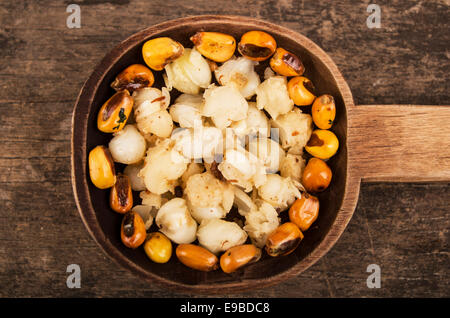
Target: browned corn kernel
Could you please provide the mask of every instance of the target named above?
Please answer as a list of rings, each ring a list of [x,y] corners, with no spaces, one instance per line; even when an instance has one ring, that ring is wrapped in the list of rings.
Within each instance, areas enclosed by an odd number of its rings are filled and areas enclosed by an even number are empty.
[[[328,165],[322,160],[318,158],[311,158],[305,168],[302,174],[302,184],[308,192],[312,192],[314,193],[321,192],[328,188],[332,178],[332,172]]]
[[[277,48],[275,52],[270,61],[270,65],[273,71],[281,75],[286,76],[299,76],[303,74],[305,70],[304,66],[300,59],[293,53],[289,52],[282,48]]]
[[[307,106],[312,104],[316,96],[314,94],[314,86],[310,80],[305,77],[294,77],[290,79],[287,85],[289,95],[296,105],[301,106]]]
[[[253,245],[251,244],[246,244],[244,245],[236,246],[229,249],[221,256],[220,261],[220,265],[222,269],[225,273],[229,273],[233,272],[246,265],[256,262],[260,259],[261,255],[261,250]]]
[[[116,178],[116,181],[114,185],[111,189],[110,196],[110,207],[116,212],[123,214],[129,211],[133,206],[133,197],[130,180],[126,175],[119,173]]]
[[[318,217],[319,209],[319,202],[318,198],[308,194],[309,193],[303,193],[301,198],[296,200],[289,210],[289,217],[290,221],[297,225],[301,231],[306,231]]]
[[[92,182],[97,188],[104,189],[111,188],[114,184],[116,179],[114,163],[111,155],[108,149],[104,146],[100,145],[91,150],[89,154],[89,168],[90,178]]]
[[[126,89],[131,92],[144,87],[151,87],[154,82],[154,78],[153,74],[150,69],[145,66],[141,64],[133,64],[126,68],[121,72],[117,76],[111,84],[111,86],[114,90],[118,91]]]
[[[190,39],[194,44],[197,51],[207,58],[216,62],[224,62],[231,58],[235,51],[236,46],[236,42],[234,38],[230,35],[222,33],[216,32],[198,32],[194,35]]]
[[[276,229],[268,236],[265,248],[268,255],[275,257],[287,255],[291,253],[296,249],[300,242],[304,237],[298,226],[291,222],[287,222],[279,226],[277,229]]]
[[[103,132],[110,133],[120,131],[125,125],[133,108],[134,101],[130,94],[127,90],[123,90],[117,92],[109,99],[105,102],[98,113],[97,122],[98,129]]]
[[[152,69],[158,71],[163,70],[166,65],[183,55],[184,51],[184,48],[182,44],[168,37],[160,37],[158,38],[152,39],[144,43],[142,50],[143,58],[146,64]]]
[[[146,232],[145,225],[141,216],[137,213],[133,211],[128,211],[124,216],[121,226],[121,239],[124,245],[130,248],[134,249],[141,245],[145,241],[146,237]]]
[[[336,108],[334,98],[330,95],[325,94],[317,98],[314,103],[311,110],[312,117],[315,124],[318,128],[323,129],[330,129],[333,124],[335,118],[336,112]]]
[[[275,40],[272,36],[265,32],[261,31],[249,31],[242,36],[240,41],[238,45],[238,50],[241,55],[252,60],[257,61],[262,61],[268,59],[275,52],[277,45]]]
[[[218,269],[218,258],[212,253],[206,249],[202,247],[192,244],[179,244],[176,250],[176,254],[181,263],[191,268],[202,271],[210,271]]]

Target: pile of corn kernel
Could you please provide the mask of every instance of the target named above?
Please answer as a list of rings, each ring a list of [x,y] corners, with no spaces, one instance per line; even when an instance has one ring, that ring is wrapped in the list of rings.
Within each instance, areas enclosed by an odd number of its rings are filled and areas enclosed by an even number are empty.
[[[174,243],[178,260],[188,267],[209,272],[220,267],[227,274],[259,260],[264,251],[271,257],[287,255],[295,250],[319,214],[319,199],[314,195],[327,189],[332,179],[332,172],[326,161],[338,151],[338,138],[331,130],[336,114],[335,99],[330,95],[316,96],[313,83],[303,75],[305,68],[299,56],[280,47],[271,35],[262,31],[250,31],[242,35],[238,44],[233,36],[216,32],[197,32],[190,39],[194,47],[188,48],[168,37],[152,38],[142,45],[142,56],[145,64],[133,64],[121,71],[110,85],[117,92],[103,104],[98,113],[97,126],[100,131],[114,134],[108,146],[100,145],[90,151],[88,160],[91,181],[99,189],[110,189],[109,203],[112,210],[123,215],[120,234],[123,245],[133,249],[142,246],[149,259],[158,263],[167,263],[171,258]],[[160,89],[152,87],[155,81],[154,72],[162,72],[165,86]],[[262,79],[254,68],[269,60]],[[227,216],[234,207],[242,219],[229,220]],[[139,192],[141,204],[133,204],[133,191]],[[117,163],[127,165],[122,173],[116,173]],[[289,221],[281,223],[280,214],[288,212]],[[171,104],[171,94],[179,96]],[[306,164],[304,148],[310,158]]]

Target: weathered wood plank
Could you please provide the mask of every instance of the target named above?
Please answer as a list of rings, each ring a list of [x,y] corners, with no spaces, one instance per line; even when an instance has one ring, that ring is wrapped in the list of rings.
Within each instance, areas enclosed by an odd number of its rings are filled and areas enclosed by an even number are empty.
[[[3,2],[0,8],[0,98],[0,202],[4,211],[0,214],[0,297],[28,296],[135,297],[169,297],[196,296],[179,294],[139,281],[108,258],[90,237],[78,216],[72,194],[69,163],[71,111],[79,90],[93,68],[107,52],[129,35],[148,26],[173,18],[197,14],[230,14],[251,16],[281,24],[308,36],[330,54],[348,82],[357,104],[448,104],[450,60],[448,50],[450,38],[450,4],[447,0],[421,1],[391,1],[387,4],[380,4],[382,12],[382,29],[368,29],[365,23],[367,3],[356,1],[337,2],[321,1],[238,1],[225,8],[222,2],[201,0],[183,1],[118,1],[90,0],[78,1],[82,10],[82,29],[66,28],[66,6],[73,1],[64,2],[52,0],[35,2],[18,0]],[[377,184],[362,184],[357,210],[346,231],[332,250],[315,265],[299,277],[273,287],[231,296],[248,297],[421,297],[448,297],[450,293],[450,278],[448,273],[450,188],[448,183],[430,184]],[[80,264],[82,271],[82,288],[74,291],[66,287],[66,266],[72,263]],[[372,263],[380,264],[382,271],[382,289],[368,289],[366,285],[366,266]]]

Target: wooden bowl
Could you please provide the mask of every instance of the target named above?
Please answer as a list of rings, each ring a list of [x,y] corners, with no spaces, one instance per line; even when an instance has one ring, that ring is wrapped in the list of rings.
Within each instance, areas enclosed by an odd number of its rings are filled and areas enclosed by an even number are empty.
[[[155,25],[133,35],[118,45],[100,62],[82,88],[73,112],[72,159],[72,183],[79,212],[89,232],[107,254],[123,266],[150,283],[157,282],[180,291],[197,293],[220,294],[264,287],[296,276],[316,262],[332,247],[344,230],[352,216],[357,201],[361,179],[381,181],[450,180],[449,157],[449,124],[438,129],[434,122],[443,118],[450,119],[449,107],[429,106],[375,106],[355,107],[350,89],[335,64],[326,53],[306,37],[286,28],[266,22],[244,17],[222,16],[198,16],[174,20]],[[122,216],[113,212],[108,205],[109,191],[98,189],[90,182],[87,161],[89,150],[100,144],[107,145],[112,135],[101,133],[96,126],[96,116],[101,106],[113,93],[110,84],[118,73],[130,64],[143,62],[141,55],[142,44],[148,39],[160,36],[168,36],[180,42],[187,47],[193,47],[188,38],[199,30],[224,32],[233,35],[238,41],[243,33],[250,30],[263,30],[273,35],[278,45],[298,55],[306,67],[306,76],[311,79],[319,92],[333,95],[336,101],[337,115],[333,129],[340,142],[339,152],[328,161],[333,173],[332,185],[319,196],[321,205],[320,214],[316,222],[305,234],[305,238],[295,252],[287,256],[276,258],[266,256],[258,262],[232,274],[226,274],[219,270],[206,273],[193,270],[182,265],[173,255],[168,264],[157,264],[150,261],[142,249],[130,250],[121,243],[119,232]],[[157,75],[156,87],[162,83],[161,75]],[[414,127],[421,126],[419,138]],[[441,153],[436,156],[436,149],[441,149]]]

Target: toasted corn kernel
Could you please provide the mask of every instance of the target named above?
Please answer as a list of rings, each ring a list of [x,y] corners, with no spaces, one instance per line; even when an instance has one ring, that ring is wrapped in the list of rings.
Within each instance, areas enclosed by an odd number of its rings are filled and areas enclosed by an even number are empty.
[[[270,61],[270,65],[273,71],[281,75],[286,76],[299,76],[303,74],[305,70],[304,66],[300,59],[293,53],[289,52],[282,48],[277,48],[275,52]]]
[[[277,45],[275,40],[272,36],[265,32],[261,31],[249,31],[242,36],[240,41],[238,45],[238,50],[242,56],[246,56],[245,57],[255,61],[262,61],[267,59],[275,52]]]
[[[289,96],[294,102],[297,106],[304,106],[311,105],[315,99],[314,90],[315,89],[313,84],[310,80],[305,77],[294,77],[290,79],[287,85]]]
[[[133,206],[133,197],[130,180],[126,175],[119,173],[116,178],[116,182],[111,189],[110,196],[110,207],[116,212],[123,214],[129,211]]]
[[[298,226],[291,222],[287,222],[279,226],[277,229],[276,229],[268,236],[265,248],[268,255],[275,257],[287,255],[293,252],[297,247],[303,238],[304,237]]]
[[[194,35],[190,39],[194,44],[197,51],[207,58],[216,62],[224,62],[231,58],[235,51],[236,46],[236,42],[234,38],[230,35],[222,33],[216,32],[198,32]]]
[[[311,111],[312,117],[315,125],[321,129],[329,129],[333,124],[336,114],[336,110],[334,98],[330,95],[325,94],[317,98],[313,104]]]
[[[332,172],[328,165],[322,160],[317,158],[311,158],[305,168],[302,175],[302,183],[307,191],[315,193],[323,191],[328,187],[331,181],[332,177]]]
[[[170,240],[163,234],[159,232],[155,232],[148,235],[144,245],[144,250],[147,256],[153,261],[157,263],[165,263],[169,261],[171,257],[172,253],[172,245]]]
[[[319,209],[319,202],[318,198],[311,195],[307,193],[303,193],[301,198],[296,200],[289,210],[289,218],[291,222],[295,224],[299,227],[301,231],[306,231],[318,217]]]
[[[105,102],[98,113],[97,122],[98,129],[103,132],[110,133],[120,131],[125,125],[133,108],[134,101],[130,94],[127,90],[123,90],[117,92],[109,99]]]
[[[114,185],[116,178],[114,165],[112,157],[108,149],[104,146],[98,146],[90,151],[89,156],[89,168],[90,178],[92,182],[97,188],[102,189],[106,189],[111,187]]]
[[[244,245],[236,246],[229,249],[221,256],[220,261],[220,265],[222,269],[225,273],[229,273],[233,272],[246,265],[256,262],[260,259],[261,255],[261,250],[253,245],[251,244],[246,244]]]
[[[145,225],[141,216],[137,213],[133,211],[128,211],[124,216],[121,226],[121,239],[124,245],[130,248],[134,249],[141,245],[145,241],[146,237],[146,232]]]
[[[176,250],[176,254],[181,263],[191,268],[202,271],[210,271],[218,269],[218,258],[212,253],[206,249],[197,245],[191,244],[179,244]]]
[[[119,73],[115,79],[111,84],[111,86],[114,90],[118,91],[126,89],[131,92],[144,87],[151,87],[154,82],[154,78],[153,74],[150,69],[145,66],[141,64],[133,64],[126,68],[120,73]]]
[[[153,39],[146,41],[142,48],[143,59],[148,66],[152,69],[158,71],[163,70],[166,65],[176,59],[183,55],[184,51],[184,47],[178,42],[168,37],[161,37]]]
[[[335,134],[328,130],[323,130],[319,129],[312,132],[311,136],[304,149],[313,156],[317,158],[323,159],[327,159],[333,156],[337,151],[339,147],[339,141]]]

